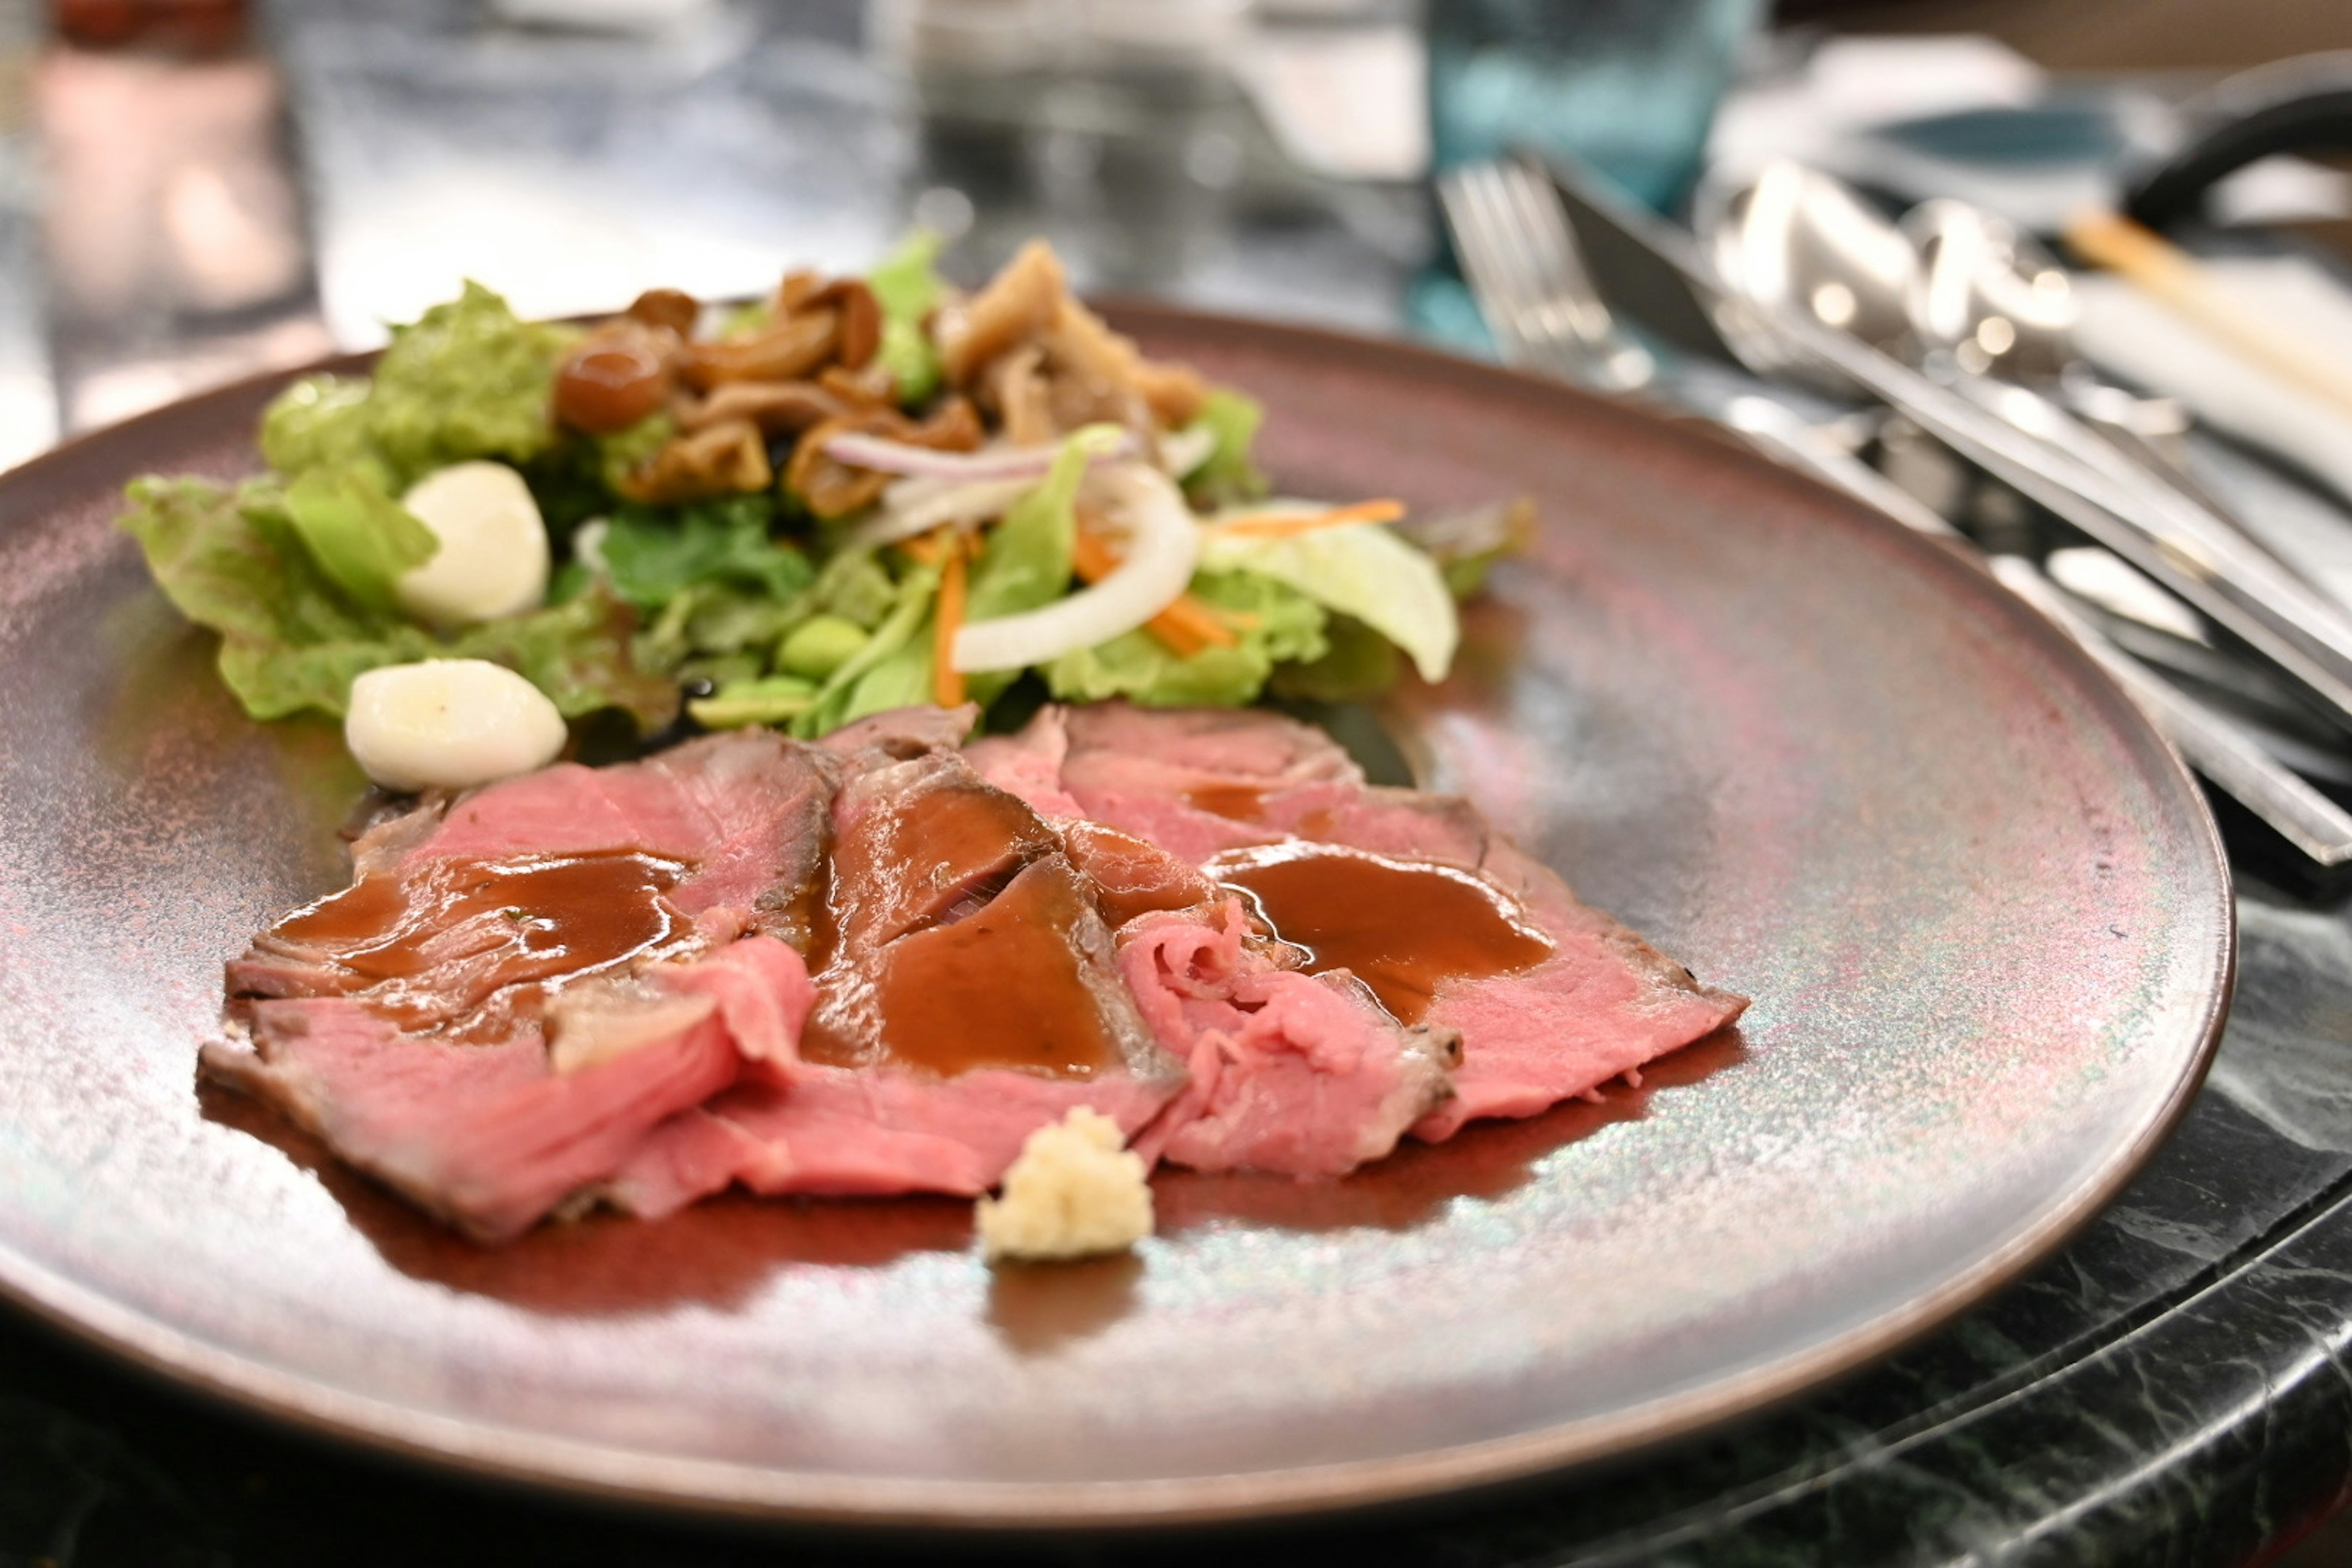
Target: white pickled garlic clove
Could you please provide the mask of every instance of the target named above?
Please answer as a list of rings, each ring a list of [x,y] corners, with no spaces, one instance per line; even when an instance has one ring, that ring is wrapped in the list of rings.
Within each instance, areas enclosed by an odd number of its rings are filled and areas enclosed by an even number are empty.
[[[387,789],[464,788],[536,770],[553,761],[566,742],[566,724],[552,702],[525,679],[502,666],[478,659],[449,659],[386,667],[365,672],[353,682],[344,731],[348,749],[371,778]]]
[[[435,555],[400,578],[394,588],[401,605],[421,619],[446,629],[538,608],[544,599],[551,566],[544,521],[527,486],[514,468],[494,461],[467,461],[436,470],[407,491],[400,503],[439,541]]]

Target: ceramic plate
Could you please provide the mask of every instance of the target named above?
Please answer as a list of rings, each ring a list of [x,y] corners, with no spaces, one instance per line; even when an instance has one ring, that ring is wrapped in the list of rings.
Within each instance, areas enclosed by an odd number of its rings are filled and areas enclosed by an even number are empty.
[[[2193,784],[2105,679],[1968,564],[1696,430],[1546,384],[1399,347],[1157,310],[1126,311],[1129,330],[1267,403],[1265,456],[1286,490],[1451,507],[1530,493],[1545,521],[1532,553],[1496,575],[1449,685],[1401,694],[1381,717],[1426,785],[1465,792],[1599,904],[1754,1005],[1742,1024],[1589,1103],[1407,1152],[1339,1184],[1176,1176],[1158,1183],[1161,1233],[1129,1259],[992,1273],[976,1259],[964,1204],[719,1201],[659,1225],[593,1217],[485,1252],[438,1232],[237,1098],[197,1088],[194,1050],[215,1025],[222,963],[277,913],[345,879],[336,831],[361,784],[328,725],[248,723],[215,682],[210,640],[177,621],[110,521],[121,482],[141,471],[247,472],[262,384],[188,402],[72,445],[0,480],[0,1283],[20,1301],[155,1368],[288,1417],[478,1470],[697,1508],[903,1522],[1152,1521],[1361,1504],[1596,1459],[1732,1416],[1853,1366],[1966,1307],[2044,1254],[2116,1191],[2193,1094],[2225,1008],[2233,937],[2225,864]]]

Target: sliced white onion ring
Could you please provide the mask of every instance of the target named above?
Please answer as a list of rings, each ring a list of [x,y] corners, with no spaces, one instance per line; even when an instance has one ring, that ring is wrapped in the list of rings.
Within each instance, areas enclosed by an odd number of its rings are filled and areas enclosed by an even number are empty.
[[[1204,426],[1196,425],[1163,434],[1158,438],[1157,452],[1159,465],[1164,472],[1180,480],[1188,477],[1213,454],[1217,446],[1217,433]]]
[[[1087,478],[1087,501],[1106,525],[1124,536],[1125,557],[1104,579],[1033,612],[965,624],[954,641],[951,663],[963,673],[1019,669],[1050,660],[1070,650],[1092,647],[1141,626],[1178,598],[1190,583],[1201,542],[1199,527],[1175,484],[1159,470],[1140,463],[1124,463],[1095,468]]]
[[[843,464],[881,472],[965,480],[1040,479],[1049,471],[1061,448],[1059,445],[1027,447],[1000,446],[975,452],[944,452],[877,436],[843,431],[827,438],[823,448],[827,456]],[[1123,432],[1115,447],[1107,447],[1103,456],[1123,456],[1138,449],[1132,433]]]
[[[1034,488],[1038,481],[1031,477],[985,480],[945,479],[926,476],[900,478],[885,489],[877,511],[845,536],[845,547],[869,549],[911,538],[948,524],[969,528],[1003,515],[1011,505]]]

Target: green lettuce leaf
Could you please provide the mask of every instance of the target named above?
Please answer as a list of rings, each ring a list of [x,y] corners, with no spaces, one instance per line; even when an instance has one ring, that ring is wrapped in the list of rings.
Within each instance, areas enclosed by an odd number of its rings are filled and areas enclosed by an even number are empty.
[[[1280,698],[1327,703],[1362,701],[1376,698],[1393,687],[1402,672],[1403,655],[1389,639],[1354,617],[1333,613],[1325,627],[1328,647],[1323,655],[1306,662],[1278,664],[1268,679],[1268,689]]]
[[[689,589],[714,584],[752,590],[774,601],[787,601],[812,586],[816,571],[799,549],[770,540],[772,505],[765,496],[752,495],[662,509],[626,502],[614,512],[598,548],[614,592],[644,612],[659,611]]]
[[[259,447],[270,467],[283,475],[321,467],[341,470],[378,461],[368,428],[366,407],[371,389],[367,379],[321,374],[298,380],[278,395],[264,413],[259,432]]]
[[[273,480],[252,481],[233,490],[205,479],[149,478],[134,480],[126,491],[130,506],[119,523],[140,542],[155,582],[182,614],[231,639],[257,643],[310,644],[369,638],[382,635],[391,621],[348,600],[304,547],[286,511],[281,488]]]
[[[863,646],[827,678],[810,710],[793,721],[793,733],[805,739],[816,738],[866,714],[930,700],[931,614],[940,577],[937,568],[917,566],[898,585],[897,603]]]
[[[871,550],[842,550],[831,556],[821,570],[813,591],[814,609],[841,617],[869,632],[879,626],[898,604],[898,587]]]
[[[295,384],[264,415],[260,446],[272,467],[289,476],[311,468],[380,465],[384,489],[394,496],[432,469],[471,458],[493,458],[525,465],[555,446],[559,437],[550,411],[552,385],[561,356],[581,335],[574,327],[520,321],[499,295],[469,281],[459,299],[432,308],[415,323],[399,329],[367,382],[318,376]]]
[[[402,615],[394,588],[403,574],[427,562],[438,551],[439,541],[427,527],[387,495],[374,468],[365,465],[342,468],[315,468],[302,474],[284,492],[287,515],[317,564],[352,600],[388,617]]]
[[[1076,499],[1091,457],[1119,440],[1121,433],[1110,426],[1084,426],[1066,438],[1047,476],[1009,508],[986,542],[972,569],[967,601],[966,621],[981,621],[1025,613],[1055,602],[1070,591],[1076,530]],[[1018,677],[1017,670],[975,674],[968,683],[972,699],[986,706]]]
[[[675,684],[635,669],[629,658],[632,611],[600,585],[563,605],[474,627],[452,642],[354,599],[323,569],[307,547],[277,480],[254,481],[233,490],[200,479],[134,480],[121,524],[139,541],[157,584],[183,615],[221,635],[219,667],[225,681],[251,716],[267,721],[310,709],[336,716],[346,709],[351,681],[367,669],[435,656],[490,658],[523,673],[569,717],[617,706],[649,731],[667,722],[677,704]]]
[[[1315,600],[1278,582],[1246,572],[1201,572],[1193,579],[1190,593],[1213,606],[1232,613],[1242,633],[1238,647],[1209,647],[1187,657],[1179,656],[1145,630],[1131,631],[1097,646],[1063,655],[1042,668],[1050,690],[1060,700],[1085,701],[1123,697],[1147,706],[1241,706],[1257,698],[1276,663],[1316,660],[1326,653],[1326,612]]]
[[[1328,607],[1360,620],[1404,649],[1425,680],[1444,679],[1460,637],[1454,598],[1434,562],[1383,526],[1357,523],[1280,538],[1235,538],[1212,531],[1202,545],[1202,564],[1211,569],[1244,570],[1286,584]]]
[[[1071,583],[1076,531],[1076,500],[1090,458],[1119,437],[1116,428],[1097,426],[1076,430],[1064,442],[1048,474],[1008,509],[1000,523],[991,531],[971,574],[967,616],[972,621],[994,619],[1039,608],[1065,596]]]
[[[898,400],[909,408],[926,401],[937,391],[940,379],[940,357],[922,323],[942,297],[943,285],[934,267],[942,244],[940,235],[926,229],[916,229],[866,279],[883,316],[878,360],[892,374]]]
[[[919,621],[908,637],[856,680],[828,730],[875,713],[932,702],[935,697],[933,652],[935,637],[933,617],[928,614]]]
[[[1184,489],[1196,506],[1213,508],[1265,497],[1271,487],[1252,458],[1252,447],[1265,414],[1260,403],[1227,387],[1212,390],[1189,430],[1207,430],[1214,439],[1208,457],[1181,478]]]
[[[637,621],[630,606],[599,585],[573,599],[539,611],[477,625],[440,647],[437,657],[483,658],[513,668],[542,691],[567,718],[578,718],[608,707],[628,711],[644,733],[667,726],[677,715],[680,695],[676,682],[663,676],[638,668],[633,660],[632,636]]]

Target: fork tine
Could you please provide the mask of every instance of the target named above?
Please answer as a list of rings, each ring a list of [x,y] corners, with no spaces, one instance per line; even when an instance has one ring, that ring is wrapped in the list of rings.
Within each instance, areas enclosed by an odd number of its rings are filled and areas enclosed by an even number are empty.
[[[1504,167],[1501,181],[1525,247],[1534,267],[1538,292],[1558,323],[1554,334],[1591,353],[1607,353],[1615,325],[1586,271],[1564,205],[1549,179],[1522,162],[1514,161]]]
[[[1646,359],[1630,355],[1589,280],[1559,195],[1540,172],[1515,162],[1465,165],[1440,178],[1440,199],[1474,294],[1506,360],[1583,383],[1623,384],[1647,375]]]
[[[1533,290],[1523,273],[1501,216],[1496,168],[1482,163],[1450,172],[1439,181],[1440,201],[1478,307],[1506,361],[1528,365],[1539,357],[1520,320],[1533,301]]]

